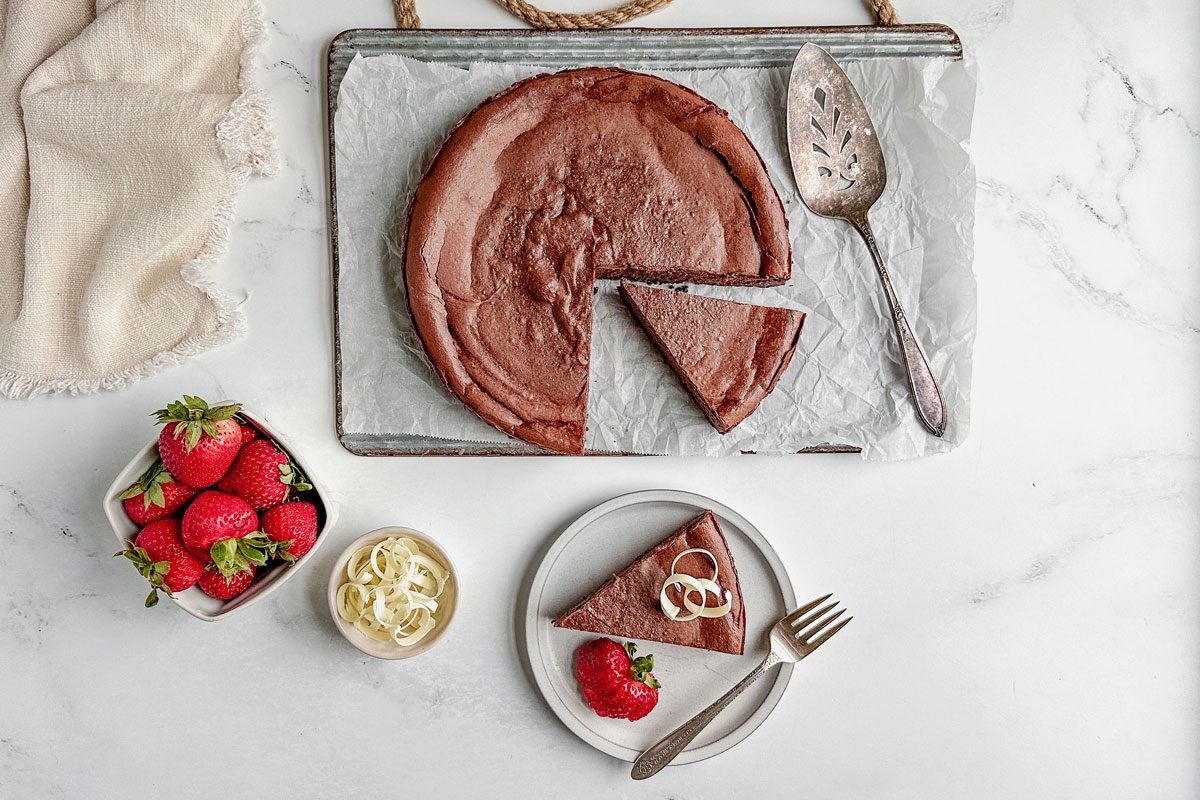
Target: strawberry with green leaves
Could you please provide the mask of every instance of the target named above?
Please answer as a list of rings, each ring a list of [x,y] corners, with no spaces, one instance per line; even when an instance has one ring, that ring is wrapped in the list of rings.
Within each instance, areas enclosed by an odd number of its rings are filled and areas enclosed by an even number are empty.
[[[161,589],[169,596],[176,592],[188,589],[199,581],[204,571],[204,565],[186,550],[181,539],[181,525],[179,519],[169,518],[151,523],[141,530],[129,548],[118,553],[114,557],[123,556],[136,566],[139,572],[150,584],[151,590],[145,601],[146,607],[154,606],[158,600],[158,593]]]
[[[254,439],[242,447],[232,467],[218,483],[219,490],[239,496],[257,510],[267,509],[280,504],[294,493],[306,491],[312,488],[288,457],[271,441],[264,439]]]
[[[245,591],[253,582],[256,572],[256,567],[251,565],[247,569],[227,577],[218,570],[211,568],[205,570],[199,579],[199,588],[210,597],[221,600],[229,600]]]
[[[139,479],[119,496],[128,517],[141,528],[153,522],[172,516],[197,494],[197,490],[176,481],[171,476],[166,470],[161,460],[156,460],[139,478]]]
[[[635,721],[647,715],[657,704],[660,685],[653,675],[653,656],[633,657],[636,649],[634,643],[626,643],[624,647],[609,638],[598,638],[585,643],[577,653],[576,674],[589,707],[602,717],[629,719]]]
[[[277,553],[278,545],[258,529],[258,516],[254,509],[242,499],[213,489],[202,493],[189,505],[182,518],[182,542],[190,553],[208,554],[214,568],[228,579],[254,566],[262,566]]]
[[[261,518],[261,529],[267,536],[278,544],[278,556],[285,561],[295,561],[302,557],[312,549],[316,542],[318,533],[318,516],[316,507],[311,503],[300,501],[294,501],[281,504],[266,511]]]
[[[242,443],[243,429],[233,417],[240,411],[240,405],[232,404],[211,408],[203,399],[193,396],[184,396],[183,400],[170,403],[166,408],[155,412],[158,422],[165,425],[159,435],[159,454],[168,472],[179,482],[197,489],[207,488],[217,483],[226,473],[236,458]]]

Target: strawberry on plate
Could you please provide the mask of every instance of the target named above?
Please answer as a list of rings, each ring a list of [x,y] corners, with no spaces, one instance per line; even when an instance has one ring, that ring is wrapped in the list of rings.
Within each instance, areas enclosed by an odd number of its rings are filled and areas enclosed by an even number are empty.
[[[240,497],[256,509],[268,509],[281,503],[293,493],[306,491],[312,488],[286,455],[271,441],[264,439],[254,439],[242,447],[233,465],[217,485],[220,490]]]
[[[246,590],[253,582],[257,569],[253,564],[246,569],[227,577],[218,570],[213,568],[205,569],[199,579],[199,588],[210,597],[221,600],[229,600]]]
[[[214,490],[209,490],[200,494],[187,508],[182,518],[182,539],[189,553],[207,553],[216,569],[225,577],[231,578],[255,565],[261,566],[277,552],[277,544],[258,530],[258,516],[254,509],[242,499],[230,494]]]
[[[300,501],[284,503],[268,510],[261,516],[261,528],[266,535],[278,544],[278,556],[285,561],[295,561],[309,552],[316,543],[318,531],[318,517],[316,507],[311,503]]]
[[[135,482],[119,496],[123,503],[124,510],[131,521],[141,527],[173,515],[185,504],[197,494],[197,490],[176,481],[169,474],[161,460],[156,460]]]
[[[636,649],[634,643],[626,643],[624,647],[609,638],[598,638],[585,643],[577,653],[576,673],[584,696],[589,706],[600,716],[635,721],[647,715],[657,705],[659,685],[652,672],[653,655],[632,658]]]
[[[175,592],[188,589],[199,581],[204,570],[204,565],[190,554],[183,546],[180,521],[172,517],[150,523],[140,531],[129,548],[118,553],[114,557],[123,556],[133,563],[140,573],[150,584],[151,590],[145,601],[146,608],[157,604],[159,589],[171,596]]]
[[[159,423],[166,424],[159,435],[159,454],[166,468],[175,480],[197,489],[209,488],[221,479],[234,461],[242,444],[243,431],[238,422],[232,418],[240,409],[240,405],[232,404],[211,408],[203,399],[193,396],[184,396],[183,401],[175,401],[155,413]]]

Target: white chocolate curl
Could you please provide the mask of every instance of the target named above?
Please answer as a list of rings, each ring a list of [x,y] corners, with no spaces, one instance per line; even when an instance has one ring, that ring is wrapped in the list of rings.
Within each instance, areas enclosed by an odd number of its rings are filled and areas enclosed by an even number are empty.
[[[715,556],[704,548],[692,548],[684,551],[677,555],[671,565],[672,574],[665,580],[660,592],[660,606],[665,615],[673,621],[684,622],[700,618],[719,618],[729,614],[732,608],[732,594],[727,590],[723,591],[716,581],[719,573],[719,568]],[[690,553],[702,553],[713,563],[713,574],[711,578],[698,578],[688,574],[675,572],[676,565],[681,558]],[[684,606],[687,610],[688,615],[681,615],[682,609],[671,600],[668,591],[673,585],[679,588]],[[723,597],[725,602],[711,608],[706,605],[709,592],[719,600]],[[697,603],[691,596],[698,593],[700,599]]]
[[[369,638],[380,641],[392,640],[399,646],[412,646],[430,633],[437,624],[438,597],[442,594],[450,577],[448,569],[429,554],[422,552],[418,543],[408,537],[390,537],[376,544],[363,546],[350,555],[346,568],[346,580],[339,588],[335,597],[339,616]]]

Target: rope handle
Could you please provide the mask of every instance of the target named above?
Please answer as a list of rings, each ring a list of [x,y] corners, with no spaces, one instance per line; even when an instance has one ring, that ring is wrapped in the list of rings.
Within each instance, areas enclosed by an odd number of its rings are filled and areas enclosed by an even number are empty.
[[[525,0],[493,0],[499,5],[537,29],[581,30],[606,28],[641,17],[667,6],[672,0],[629,0],[614,8],[595,12],[571,13],[545,12]],[[864,0],[878,25],[887,27],[898,26],[900,22],[891,0]],[[416,0],[393,0],[398,28],[419,28],[421,23],[416,10]]]

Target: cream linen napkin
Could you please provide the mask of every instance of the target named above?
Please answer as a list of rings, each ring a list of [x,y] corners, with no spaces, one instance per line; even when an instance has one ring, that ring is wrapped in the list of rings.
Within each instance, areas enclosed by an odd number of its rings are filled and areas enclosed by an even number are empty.
[[[16,397],[49,392],[87,392],[118,387],[238,336],[245,324],[238,306],[209,283],[206,269],[225,250],[235,197],[251,174],[276,171],[277,155],[266,102],[248,83],[249,62],[263,28],[256,0],[0,0],[0,299],[0,394]]]

